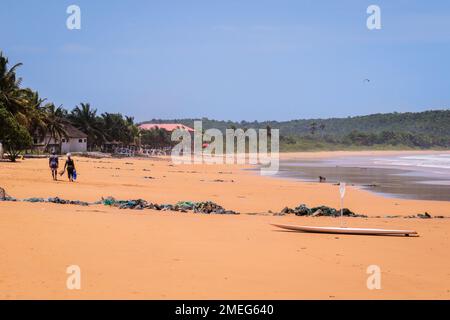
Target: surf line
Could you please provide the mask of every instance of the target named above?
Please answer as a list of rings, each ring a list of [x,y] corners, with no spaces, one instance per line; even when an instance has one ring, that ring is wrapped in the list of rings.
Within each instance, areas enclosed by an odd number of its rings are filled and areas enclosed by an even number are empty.
[[[209,310],[210,307],[203,307],[191,306],[187,306],[184,304],[182,304],[181,308],[180,306],[176,307],[175,312],[176,315],[202,315],[204,319],[205,318],[207,317]]]

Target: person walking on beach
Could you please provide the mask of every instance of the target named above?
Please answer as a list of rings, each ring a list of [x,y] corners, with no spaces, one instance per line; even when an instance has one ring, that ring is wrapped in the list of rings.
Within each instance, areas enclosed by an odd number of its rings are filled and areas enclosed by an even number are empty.
[[[49,167],[50,167],[53,179],[53,180],[57,181],[57,170],[59,166],[59,159],[55,152],[56,151],[53,151],[49,158]]]
[[[67,155],[67,160],[66,160],[63,173],[67,168],[68,178],[70,182],[73,182],[74,180],[74,174],[75,168],[74,161],[71,157],[71,155],[69,152]]]

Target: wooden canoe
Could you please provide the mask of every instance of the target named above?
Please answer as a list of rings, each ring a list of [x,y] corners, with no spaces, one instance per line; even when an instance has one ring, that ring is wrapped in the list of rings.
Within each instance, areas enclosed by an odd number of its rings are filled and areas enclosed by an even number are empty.
[[[294,231],[316,233],[320,233],[343,234],[366,235],[403,235],[407,236],[412,235],[417,235],[417,232],[412,230],[394,230],[384,229],[362,228],[357,228],[335,227],[327,227],[305,226],[282,225],[276,224],[271,225],[284,229]]]

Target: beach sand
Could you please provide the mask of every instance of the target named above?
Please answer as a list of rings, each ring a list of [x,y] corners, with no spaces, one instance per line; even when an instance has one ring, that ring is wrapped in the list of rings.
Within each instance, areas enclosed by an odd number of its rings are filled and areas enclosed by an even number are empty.
[[[75,158],[80,180],[73,184],[66,181],[52,182],[46,159],[29,159],[16,163],[0,162],[0,184],[10,195],[18,198],[58,196],[70,200],[96,201],[102,197],[113,196],[119,199],[143,199],[159,203],[173,203],[183,200],[201,201],[210,200],[243,214],[225,216],[170,212],[120,210],[99,205],[86,207],[69,205],[0,202],[0,299],[78,299],[82,298],[165,299],[375,299],[450,299],[450,257],[449,253],[450,219],[389,219],[372,217],[390,215],[409,215],[426,212],[450,217],[450,202],[390,199],[351,187],[347,190],[346,207],[373,218],[344,218],[346,226],[415,229],[421,237],[383,237],[295,233],[278,230],[269,223],[337,226],[341,220],[332,218],[304,218],[293,216],[274,216],[267,211],[279,212],[285,206],[294,207],[299,204],[339,206],[338,186],[301,182],[259,176],[258,171],[246,170],[249,166],[227,165],[172,165],[168,159],[143,160],[137,159],[101,159]],[[81,269],[82,290],[68,290],[66,268],[77,264]],[[382,290],[367,289],[367,268],[370,264],[381,267]]]

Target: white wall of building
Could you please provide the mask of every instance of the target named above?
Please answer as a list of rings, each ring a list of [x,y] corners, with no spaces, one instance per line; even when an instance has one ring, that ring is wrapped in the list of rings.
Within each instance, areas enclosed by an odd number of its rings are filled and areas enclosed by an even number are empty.
[[[87,152],[87,138],[68,138],[70,139],[63,138],[61,144],[61,153],[63,154],[71,152]],[[42,139],[38,141],[39,146],[40,145],[45,146],[49,140],[49,137],[46,137],[46,138],[42,140]],[[54,140],[56,139],[51,138],[49,143],[50,147],[52,145],[59,145],[59,140]]]
[[[87,139],[85,138],[71,138],[69,139],[64,139],[65,142],[62,142],[61,147],[61,153],[78,152],[86,152],[87,150]]]

